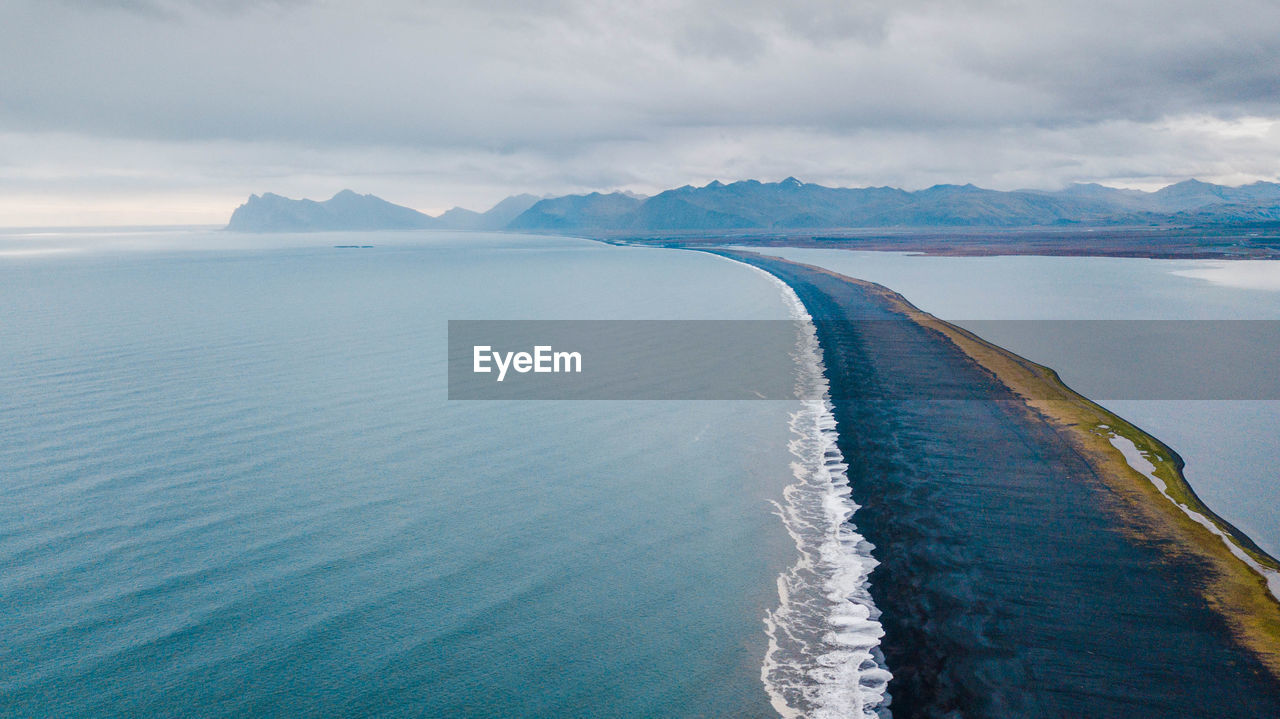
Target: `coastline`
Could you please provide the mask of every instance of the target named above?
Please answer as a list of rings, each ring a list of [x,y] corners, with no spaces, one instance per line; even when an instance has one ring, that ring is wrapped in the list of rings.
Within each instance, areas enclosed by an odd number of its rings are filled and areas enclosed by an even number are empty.
[[[1223,656],[1215,661],[1239,666],[1244,663],[1237,654],[1246,654],[1254,663],[1248,683],[1270,712],[1280,701],[1280,605],[1269,591],[1264,577],[1233,554],[1227,540],[1266,571],[1280,566],[1231,525],[1210,512],[1196,496],[1181,473],[1181,458],[1157,439],[1066,387],[1051,369],[1037,365],[917,309],[899,295],[886,288],[822,269],[737,250],[715,252],[770,272],[796,290],[799,281],[823,284],[819,290],[809,289],[807,304],[830,300],[831,288],[856,295],[865,306],[911,320],[919,329],[955,349],[972,367],[1009,391],[1010,402],[993,401],[1040,445],[1060,445],[1075,457],[1050,455],[1060,473],[1056,486],[1066,494],[1078,495],[1074,512],[1084,507],[1090,522],[1099,525],[1099,542],[1110,533],[1124,537],[1125,546],[1116,548],[1124,557],[1113,564],[1083,555],[1094,549],[1086,542],[1064,542],[1057,534],[1040,539],[1061,544],[1048,553],[1060,561],[1092,563],[1099,576],[1090,578],[1088,570],[1061,581],[1106,582],[1106,572],[1114,571],[1118,582],[1124,572],[1146,572],[1142,581],[1153,603],[1168,606],[1152,608],[1151,622],[1168,621],[1197,624],[1199,645],[1218,644]],[[907,684],[908,714],[925,707],[965,706],[964,696],[975,697],[974,687],[987,684],[986,690],[1008,679],[976,681],[966,667],[948,677],[924,676],[930,671],[945,673],[941,668],[929,668],[911,685],[912,671],[900,672],[901,664],[943,659],[918,646],[893,648],[893,644],[910,638],[913,642],[946,644],[947,634],[956,628],[931,625],[928,608],[897,622],[900,631],[894,632],[894,613],[912,614],[887,595],[890,591],[881,585],[877,603],[886,614],[888,669],[904,679],[891,686],[897,710],[901,684]],[[1122,690],[1099,705],[1094,715],[1120,715],[1112,708],[1128,701],[1152,712],[1162,702],[1159,685],[1175,681],[1196,682],[1197,669],[1206,671],[1206,684],[1214,680],[1207,666],[1181,666],[1176,654],[1158,656],[1166,639],[1158,628],[1144,627],[1150,646],[1144,651],[1138,639],[1119,642],[1144,653],[1150,662],[1164,664],[1150,679],[1147,699],[1122,696]],[[889,571],[908,575],[908,585],[931,581],[920,567],[908,566],[891,552],[879,559],[887,566],[873,578],[873,591]],[[1127,440],[1153,466],[1149,473],[1166,485],[1162,489],[1128,459],[1112,438]],[[1062,660],[1065,677],[1082,670],[1110,683],[1125,679],[1107,673],[1120,671],[1121,661],[1113,668],[1096,670],[1068,659]],[[911,689],[948,689],[950,699],[911,703]],[[1126,623],[1142,617],[1124,617],[1122,608],[1116,608],[1117,617],[1093,617],[1093,624],[1110,625],[1112,631],[1126,631]],[[1024,611],[1015,605],[1010,624],[1044,622],[1049,613]],[[1207,706],[1232,713],[1219,691],[1198,691]],[[828,365],[864,361],[875,356],[842,357],[827,346],[833,337],[826,337]],[[825,308],[808,307],[815,317],[849,309],[836,302]],[[873,523],[868,538],[879,546],[895,534],[891,527],[879,538]],[[983,501],[957,500],[958,508],[985,511]],[[990,599],[1012,605],[1026,603],[1026,596],[997,596]],[[1090,476],[1077,483],[1064,483],[1083,468]],[[1191,516],[1188,510],[1209,519],[1217,534]],[[846,345],[868,351],[866,339],[854,341],[845,339]],[[853,410],[846,406],[842,431],[848,432]],[[846,446],[868,442],[845,436]],[[1219,619],[1218,626],[1209,626],[1208,613]],[[1002,651],[1016,651],[1016,643],[998,647]],[[926,437],[929,442],[946,444],[946,438]],[[898,508],[885,502],[883,511],[890,514]],[[1224,645],[1234,645],[1246,651],[1236,654]],[[1091,609],[1104,616],[1111,606]],[[911,592],[903,592],[897,599],[910,601]],[[1053,627],[1034,627],[1054,636]],[[967,570],[983,571],[979,561]],[[958,664],[968,664],[969,657],[959,657]],[[997,537],[1019,532],[992,532]],[[850,369],[836,367],[836,376]],[[844,380],[833,375],[833,386]],[[1063,531],[1068,531],[1073,523],[1065,522]],[[1081,649],[1054,647],[1054,651]],[[874,509],[878,502],[863,502]],[[945,541],[944,532],[934,541]],[[864,501],[856,490],[854,499]]]
[[[784,488],[782,502],[774,502],[776,513],[797,546],[797,562],[777,576],[779,604],[763,618],[769,642],[760,677],[774,709],[785,719],[813,716],[835,716],[869,719],[889,717],[887,685],[890,678],[879,644],[883,634],[879,612],[869,592],[869,576],[877,563],[872,554],[873,547],[858,533],[853,517],[861,507],[853,501],[847,479],[847,465],[837,446],[838,438],[822,352],[812,318],[795,292],[784,282],[760,268],[751,267],[778,287],[793,319],[802,323],[794,353],[801,366],[796,386],[801,395],[816,394],[821,398],[801,400],[802,406],[790,418],[793,483]]]

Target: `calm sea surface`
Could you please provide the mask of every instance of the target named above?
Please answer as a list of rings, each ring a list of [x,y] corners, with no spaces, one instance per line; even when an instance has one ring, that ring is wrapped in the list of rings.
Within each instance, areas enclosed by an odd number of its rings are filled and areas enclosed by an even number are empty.
[[[844,475],[823,407],[799,402],[447,402],[446,327],[450,319],[789,319],[796,308],[768,276],[701,253],[610,247],[574,239],[450,233],[350,233],[262,236],[176,229],[0,234],[0,716],[217,716],[766,717],[791,707],[870,716],[886,676],[871,660],[879,629],[863,583],[870,565],[842,518],[853,508],[832,487]],[[885,284],[945,318],[1280,318],[1280,287],[1271,289],[1272,265],[1221,267],[1213,263],[1067,258],[934,258],[785,249],[782,254]],[[1280,551],[1279,402],[1106,402],[1186,457],[1188,477],[1206,501],[1272,552]],[[1026,354],[1071,376],[1078,357],[1037,348]],[[852,616],[866,628],[846,646],[830,645],[832,626],[847,627]]]
[[[1171,319],[1280,320],[1280,261],[1223,262],[1219,261],[1023,256],[997,257],[935,257],[904,254],[807,249],[763,250],[770,253],[887,285],[927,312],[954,321],[1086,319],[1165,320]],[[1186,478],[1210,508],[1244,531],[1274,557],[1280,554],[1280,400],[1115,400],[1098,397],[1101,403],[1165,442],[1186,460]],[[1068,344],[1024,343],[1025,333],[978,321],[973,328],[991,340],[1058,371],[1067,383],[1091,376],[1090,364],[1109,348],[1091,347],[1087,354]],[[1110,348],[1111,365],[1126,368],[1127,347],[1120,343]],[[1240,367],[1216,366],[1205,371],[1245,374]]]
[[[435,716],[750,717],[775,715],[760,677],[768,641],[764,618],[779,605],[777,577],[796,562],[797,546],[775,511],[793,477],[793,402],[447,402],[445,326],[449,319],[706,318],[785,319],[790,310],[778,287],[762,274],[706,254],[610,247],[571,239],[426,233],[337,234],[263,237],[175,230],[0,236],[0,715],[17,717],[194,716]]]

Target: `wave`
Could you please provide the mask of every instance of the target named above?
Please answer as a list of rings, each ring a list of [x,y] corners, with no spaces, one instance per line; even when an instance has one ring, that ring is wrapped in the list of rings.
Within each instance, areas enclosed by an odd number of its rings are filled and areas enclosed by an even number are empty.
[[[879,612],[869,593],[869,574],[878,564],[871,554],[874,546],[858,534],[850,519],[859,507],[851,498],[846,465],[837,444],[837,433],[821,349],[812,319],[793,290],[779,279],[754,267],[779,285],[799,329],[795,353],[798,369],[797,396],[808,397],[790,418],[793,483],[784,489],[782,502],[775,502],[776,511],[799,550],[798,562],[778,576],[779,605],[764,618],[769,644],[760,675],[773,706],[782,717],[885,719],[890,716],[888,685],[891,676],[879,646],[883,633]]]

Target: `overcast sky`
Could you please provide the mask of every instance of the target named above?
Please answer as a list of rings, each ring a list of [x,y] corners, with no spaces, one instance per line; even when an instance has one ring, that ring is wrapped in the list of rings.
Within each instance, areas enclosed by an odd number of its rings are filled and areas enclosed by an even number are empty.
[[[891,185],[914,189],[948,181],[997,188],[1055,188],[1076,180],[1150,189],[1192,176],[1232,185],[1280,175],[1280,2],[1157,0],[1039,2],[875,0],[597,2],[476,0],[457,2],[292,0],[4,0],[0,5],[0,225],[221,223],[251,191],[324,199],[346,186],[433,213],[457,204],[482,210],[507,194],[625,189],[643,192],[713,180],[798,178],[835,186]]]

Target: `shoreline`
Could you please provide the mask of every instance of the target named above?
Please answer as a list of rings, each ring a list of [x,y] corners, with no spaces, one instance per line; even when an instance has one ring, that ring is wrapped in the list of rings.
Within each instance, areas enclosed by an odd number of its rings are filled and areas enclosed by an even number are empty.
[[[1076,576],[1054,579],[1078,594],[1082,586],[1066,584],[1106,580],[1107,572],[1116,572],[1116,583],[1137,572],[1143,573],[1143,593],[1161,606],[1150,607],[1151,621],[1131,626],[1142,617],[1127,617],[1117,608],[1117,617],[1103,617],[1111,607],[1094,607],[1093,623],[1110,626],[1110,632],[1142,629],[1153,647],[1161,647],[1179,631],[1159,626],[1166,621],[1198,625],[1197,645],[1217,644],[1224,664],[1239,664],[1240,658],[1224,645],[1236,645],[1258,663],[1248,682],[1268,711],[1274,711],[1272,700],[1280,704],[1280,604],[1269,591],[1265,578],[1232,553],[1227,540],[1265,569],[1280,568],[1280,563],[1257,548],[1247,537],[1205,507],[1181,474],[1181,458],[1162,442],[1066,387],[1051,369],[1033,363],[919,310],[899,295],[879,285],[850,278],[822,269],[743,251],[723,251],[718,253],[770,272],[796,291],[799,281],[812,283],[806,304],[828,301],[825,312],[846,311],[854,302],[829,302],[834,293],[846,292],[867,307],[910,319],[920,330],[951,347],[980,373],[970,375],[980,381],[982,374],[1008,390],[1010,401],[994,400],[1008,415],[998,421],[1012,421],[1033,438],[1032,446],[1049,448],[1043,465],[1053,465],[1060,475],[1050,487],[1074,496],[1071,511],[1080,512],[1081,520],[1060,522],[1064,529],[1055,535],[1048,527],[1037,539],[1035,528],[995,529],[987,532],[995,538],[1029,534],[1032,544],[1056,544],[1047,554],[1055,561],[1093,563],[1096,577],[1077,569]],[[954,676],[930,676],[928,671],[913,679],[911,672],[899,672],[903,663],[920,663],[920,659],[979,665],[987,672],[992,660],[966,656],[968,649],[958,645],[948,652],[937,649],[932,657],[924,646],[893,646],[907,638],[922,643],[947,644],[948,633],[964,634],[963,628],[936,626],[929,607],[919,611],[899,604],[914,601],[910,591],[900,594],[898,603],[879,596],[876,602],[887,615],[889,634],[885,640],[890,670],[912,689],[946,690],[952,697],[938,702],[919,699],[919,706],[937,705],[961,708],[967,705],[957,697],[978,695],[964,683],[982,685],[963,669]],[[1128,638],[1133,648],[1160,666],[1147,689],[1148,712],[1161,701],[1161,682],[1195,681],[1194,660],[1181,661],[1175,652],[1163,657],[1158,650],[1140,648],[1138,639]],[[1001,612],[1013,606],[1010,624],[1023,623],[1051,638],[1059,634],[1054,627],[1040,626],[1047,612],[1025,610],[1019,605],[1028,599],[1016,591],[1012,597],[989,591]],[[905,574],[907,586],[934,581],[924,567],[902,562],[891,555],[880,558],[887,571]],[[843,339],[847,347],[863,347],[864,357],[843,356],[824,345],[829,366],[877,359],[875,346],[865,338]],[[1125,671],[1123,661],[1108,669],[1075,666],[1077,659],[1061,658],[1067,687],[1080,678],[1072,674],[1082,671],[1116,682],[1125,677],[1108,676],[1108,671]],[[1123,536],[1126,546],[1114,548],[1118,558],[1114,563],[1088,556],[1095,543],[1105,541],[1107,533]],[[1153,465],[1148,478],[1110,439],[1122,436]],[[982,499],[965,498],[956,501],[958,510],[986,512],[989,508]],[[1016,566],[1021,561],[1001,555],[1009,548],[975,541],[985,551],[993,551],[997,559]],[[882,537],[868,536],[877,546],[900,535],[886,520]],[[1056,500],[1041,493],[1032,497],[1026,511],[1035,511],[1034,501],[1054,509]],[[924,439],[944,449],[951,440],[941,429]],[[1055,637],[1044,650],[1068,654],[1079,649],[1065,646]],[[1187,508],[1211,519],[1216,534],[1188,515]],[[1017,638],[991,643],[1006,653],[1018,650]],[[965,570],[975,573],[997,570],[970,559]],[[844,432],[861,411],[846,406]],[[1099,526],[1094,542],[1083,529],[1084,519]],[[928,561],[941,552],[928,548],[911,551]],[[1071,532],[1078,523],[1081,527],[1079,543],[1057,535]],[[1095,711],[1098,716],[1116,716],[1109,703]],[[879,508],[887,514],[902,510],[903,506],[886,503]],[[1221,630],[1208,626],[1207,613],[1217,616]],[[947,532],[934,532],[933,542],[947,542]],[[1226,710],[1231,704],[1220,700],[1204,704]],[[926,522],[936,521],[936,515],[915,511]],[[1084,467],[1091,476],[1070,484]],[[838,375],[852,369],[837,367],[833,385],[843,380]],[[929,352],[947,354],[937,344],[928,344]],[[848,445],[873,443],[845,436]],[[864,502],[856,488],[854,499],[875,508],[877,502]],[[962,602],[957,601],[958,622],[964,621]],[[1019,520],[1018,509],[1008,510],[1008,519]],[[873,578],[873,589],[891,575]],[[891,684],[897,710],[900,692]],[[938,492],[952,491],[951,485],[939,484]],[[1115,702],[1132,701],[1133,697],[1114,696]],[[1059,445],[1075,458],[1053,451]],[[900,612],[909,615],[896,621],[891,615]],[[1009,698],[1006,711],[1021,700]],[[1035,672],[1034,665],[1023,665],[1022,671]],[[888,428],[897,418],[882,418]],[[916,708],[908,698],[907,715]],[[809,306],[811,316],[825,315]],[[1047,595],[1048,601],[1071,602]],[[1206,684],[1216,680],[1206,671]],[[991,682],[986,691],[1005,682]],[[882,595],[894,590],[879,586]],[[1161,479],[1164,490],[1150,479]],[[913,375],[912,381],[928,381]],[[1013,541],[1029,541],[1025,535]],[[1108,692],[1124,692],[1111,686]],[[1205,697],[1217,692],[1205,689]]]
[[[847,465],[837,446],[838,437],[817,329],[800,299],[786,283],[762,269],[752,267],[778,286],[793,317],[804,325],[797,338],[796,355],[801,362],[800,383],[820,391],[821,399],[805,400],[790,419],[793,483],[784,489],[782,503],[774,502],[775,511],[798,548],[797,563],[778,575],[779,604],[763,618],[770,644],[760,674],[773,707],[784,719],[818,714],[854,717],[885,717],[891,700],[886,691],[891,676],[879,646],[884,631],[879,622],[880,613],[869,593],[869,576],[877,563],[866,540],[857,531],[854,516],[861,507],[852,499],[846,477]]]

